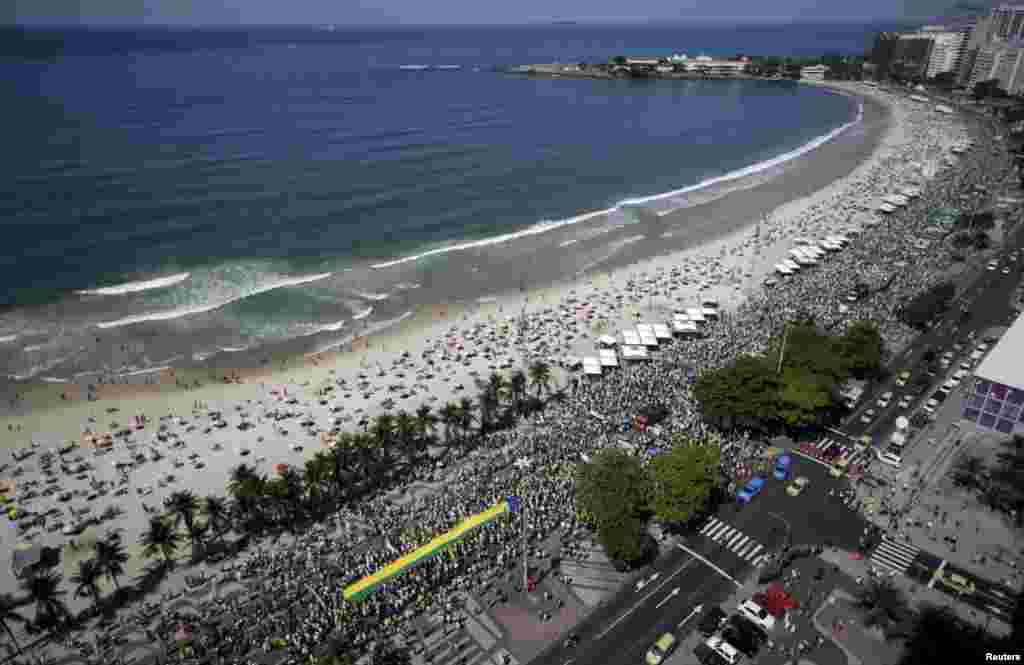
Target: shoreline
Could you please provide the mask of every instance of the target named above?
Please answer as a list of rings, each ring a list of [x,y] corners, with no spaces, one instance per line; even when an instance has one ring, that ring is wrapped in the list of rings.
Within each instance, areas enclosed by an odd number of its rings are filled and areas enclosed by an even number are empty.
[[[759,153],[756,145],[749,148],[748,160],[721,166],[726,173],[705,172],[683,187],[671,181],[631,191],[650,192],[583,207],[503,234],[449,240],[437,246],[408,247],[388,257],[368,258],[358,263],[327,263],[258,269],[266,273],[253,292],[239,290],[220,268],[192,268],[191,282],[230,285],[225,296],[167,310],[163,300],[180,298],[190,273],[140,275],[133,281],[79,290],[44,310],[26,312],[26,321],[39,320],[38,329],[3,338],[7,342],[0,347],[9,377],[0,380],[0,396],[6,401],[27,384],[40,381],[82,385],[99,380],[142,383],[163,364],[190,371],[204,368],[260,367],[264,356],[302,356],[360,333],[364,324],[392,320],[411,310],[446,302],[471,302],[503,292],[522,282],[530,289],[569,279],[605,260],[596,246],[613,240],[618,228],[636,224],[651,211],[660,216],[679,208],[695,207],[736,190],[746,189],[807,159],[833,134],[856,120],[856,103],[845,99],[843,120],[814,131],[815,135],[779,151]],[[562,265],[564,270],[526,268],[523,278],[511,270],[514,257],[535,260],[539,251],[549,265]],[[269,322],[265,335],[252,312],[273,309],[273,303],[282,303],[282,311],[297,310]],[[454,279],[436,272],[474,259],[482,270]],[[308,300],[314,309],[307,322],[301,309]],[[568,253],[581,255],[579,266],[565,260]],[[324,300],[294,291],[325,292]],[[631,253],[633,263],[651,250]],[[53,326],[58,321],[67,323],[66,332]],[[275,330],[279,321],[289,329],[285,333]],[[169,293],[147,291],[167,285]],[[553,246],[573,248],[552,254]],[[669,249],[686,249],[676,241]]]
[[[159,411],[164,400],[185,405],[189,399],[206,402],[232,398],[251,399],[260,392],[252,389],[253,384],[322,382],[332,373],[356,372],[374,362],[388,362],[401,349],[422,347],[422,338],[436,338],[453,323],[463,326],[491,323],[512,313],[529,313],[556,303],[564,293],[600,283],[607,286],[615,273],[635,272],[677,262],[696,253],[728,256],[734,243],[743,243],[758,221],[759,216],[732,219],[738,208],[749,208],[750,198],[761,198],[761,206],[776,212],[833,186],[836,179],[808,185],[809,162],[821,152],[827,156],[845,136],[860,129],[856,125],[825,144],[783,164],[781,173],[763,182],[755,182],[707,202],[661,214],[640,211],[643,222],[669,230],[646,242],[625,242],[611,255],[571,274],[524,290],[508,289],[481,298],[423,305],[395,326],[386,321],[371,325],[330,349],[284,348],[266,352],[223,354],[204,367],[152,369],[137,373],[138,380],[97,386],[98,401],[87,402],[84,384],[34,381],[17,386],[24,398],[17,414],[6,404],[0,414],[0,428],[21,425],[21,432],[38,432],[43,440],[76,438],[81,422],[111,407],[148,412]],[[872,160],[891,128],[891,111],[862,91],[828,85],[828,90],[866,103],[861,125],[872,123],[865,130],[870,149],[838,179],[845,178]],[[734,290],[715,287],[716,298],[729,307],[736,306]],[[668,239],[684,239],[681,246],[664,250]],[[223,377],[237,377],[245,383],[241,385],[223,382]],[[5,447],[29,444],[22,435]],[[744,279],[760,286],[761,276],[751,276]],[[459,382],[470,387],[468,372]],[[69,428],[68,418],[77,421],[75,429]],[[772,262],[763,257],[761,263],[770,266]]]
[[[112,487],[126,485],[127,497],[113,501],[123,511],[116,523],[127,543],[136,543],[147,522],[147,511],[163,504],[173,492],[186,488],[200,496],[224,496],[229,469],[242,462],[253,466],[257,474],[272,477],[284,465],[300,468],[329,442],[328,431],[358,429],[361,419],[384,412],[387,399],[411,413],[423,403],[437,410],[446,402],[468,396],[475,401],[474,378],[485,379],[493,367],[525,367],[528,358],[592,354],[597,336],[636,324],[638,316],[657,321],[681,304],[693,306],[703,299],[717,299],[726,310],[757,296],[743,292],[756,285],[798,235],[815,236],[850,226],[841,201],[879,187],[901,186],[907,161],[967,135],[961,120],[922,115],[905,103],[895,102],[889,113],[877,117],[869,158],[853,164],[838,160],[848,175],[821,188],[806,173],[826,177],[818,162],[806,163],[790,175],[810,190],[795,198],[777,179],[674,215],[685,224],[698,214],[714,227],[717,214],[740,223],[720,229],[717,239],[631,263],[627,251],[615,258],[624,264],[521,293],[513,291],[483,302],[423,308],[399,326],[360,339],[353,349],[318,355],[282,357],[260,368],[223,373],[241,380],[240,384],[211,381],[211,369],[189,374],[164,370],[164,383],[156,386],[115,385],[98,402],[54,403],[53,393],[39,395],[42,406],[19,418],[0,418],[0,426],[22,425],[22,431],[6,436],[4,447],[26,446],[33,437],[44,451],[68,440],[80,442],[84,454],[91,445],[80,437],[85,426],[99,435],[131,429],[93,462],[93,481]],[[121,478],[116,466],[149,449],[161,449],[163,456],[132,465],[130,474]],[[746,222],[761,220],[766,198],[779,203],[759,226],[757,236]],[[88,492],[85,479],[66,476],[61,489]],[[143,564],[138,546],[129,547],[131,572]],[[66,545],[65,538],[39,533],[39,543]],[[646,369],[625,369],[607,379],[614,382]],[[21,539],[13,529],[1,541],[11,549]],[[199,378],[205,382],[201,387],[185,389],[174,384]],[[565,386],[572,377],[558,369],[554,383]],[[74,556],[65,558],[65,577],[73,573]],[[527,334],[517,338],[514,331],[520,316]],[[190,468],[184,457],[204,463]],[[60,506],[53,497],[37,501]],[[135,426],[140,414],[146,417],[145,425]],[[106,500],[90,506],[99,512]],[[90,529],[81,538],[91,537],[98,529]],[[657,226],[662,217],[644,221]],[[36,475],[29,467],[25,481]]]

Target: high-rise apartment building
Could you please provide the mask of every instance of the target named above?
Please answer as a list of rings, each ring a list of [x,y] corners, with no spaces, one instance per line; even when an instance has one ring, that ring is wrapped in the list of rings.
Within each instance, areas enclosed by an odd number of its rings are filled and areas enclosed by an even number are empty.
[[[1006,41],[1024,39],[1024,4],[1003,4],[993,8],[991,16],[995,38]]]
[[[966,32],[956,31],[931,31],[925,34],[932,39],[932,43],[926,73],[927,78],[932,78],[942,73],[958,71],[963,54],[963,49],[966,39]]]

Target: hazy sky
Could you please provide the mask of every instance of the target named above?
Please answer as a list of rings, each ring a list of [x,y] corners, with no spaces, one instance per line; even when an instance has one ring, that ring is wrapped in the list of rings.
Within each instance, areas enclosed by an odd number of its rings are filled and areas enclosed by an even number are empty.
[[[40,23],[131,24],[335,24],[340,25],[375,23],[519,23],[557,19],[729,18],[807,19],[844,17],[857,18],[924,18],[940,14],[955,0],[772,0],[646,0],[639,5],[618,0],[206,0],[0,0],[0,22],[26,24]],[[643,14],[627,14],[630,8]]]

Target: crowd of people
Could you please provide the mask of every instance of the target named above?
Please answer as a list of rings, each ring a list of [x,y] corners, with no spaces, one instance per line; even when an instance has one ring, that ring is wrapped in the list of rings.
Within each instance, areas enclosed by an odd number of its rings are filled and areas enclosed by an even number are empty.
[[[762,444],[745,432],[718,433],[703,422],[692,392],[692,370],[722,367],[739,353],[764,349],[788,317],[804,312],[822,325],[839,331],[852,320],[877,320],[888,349],[897,353],[915,334],[894,317],[894,308],[948,275],[955,265],[948,251],[936,251],[944,236],[932,232],[926,213],[938,207],[961,207],[963,192],[998,188],[1010,170],[1009,154],[990,145],[984,119],[977,124],[978,146],[924,184],[921,197],[860,234],[845,250],[754,295],[716,321],[707,323],[703,338],[664,345],[649,363],[632,364],[597,379],[578,381],[565,400],[553,400],[519,427],[490,434],[447,480],[442,491],[383,495],[347,508],[333,521],[299,536],[291,547],[259,551],[243,563],[252,597],[210,601],[186,613],[166,611],[154,633],[171,651],[179,623],[195,625],[194,652],[218,662],[250,662],[275,648],[287,652],[286,662],[300,663],[329,643],[359,654],[395,640],[416,648],[425,636],[409,619],[423,614],[438,614],[441,625],[457,626],[460,590],[483,595],[488,605],[509,600],[494,580],[517,580],[524,540],[521,519],[527,519],[525,539],[538,569],[547,561],[540,545],[555,532],[567,548],[584,534],[575,505],[571,467],[600,449],[617,445],[624,437],[640,451],[666,446],[676,434],[717,438],[727,474],[760,454]],[[342,591],[349,585],[509,496],[517,496],[526,510],[505,515],[474,531],[447,551],[390,580],[358,602],[345,601]],[[842,196],[870,196],[886,186],[904,184],[908,154],[895,156],[851,182]],[[868,264],[888,274],[885,286],[852,303],[844,299]],[[632,422],[639,408],[653,404],[666,406],[670,416],[653,428],[623,432],[623,422]],[[907,148],[928,152],[932,135],[919,128],[921,144]],[[812,217],[838,214],[832,202],[807,213]]]

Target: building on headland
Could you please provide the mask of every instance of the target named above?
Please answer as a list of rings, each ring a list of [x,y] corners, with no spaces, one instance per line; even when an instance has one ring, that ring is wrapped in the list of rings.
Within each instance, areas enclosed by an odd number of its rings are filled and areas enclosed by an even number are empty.
[[[821,81],[825,80],[829,73],[830,69],[823,64],[819,64],[817,65],[802,67],[800,71],[801,79]]]
[[[732,60],[724,59],[718,59],[705,55],[699,55],[692,58],[685,54],[677,54],[670,55],[668,61],[673,67],[675,71],[696,74],[700,74],[718,77],[736,75],[746,73],[750,65],[750,59],[744,56]]]

